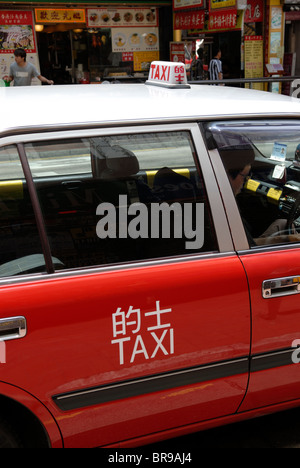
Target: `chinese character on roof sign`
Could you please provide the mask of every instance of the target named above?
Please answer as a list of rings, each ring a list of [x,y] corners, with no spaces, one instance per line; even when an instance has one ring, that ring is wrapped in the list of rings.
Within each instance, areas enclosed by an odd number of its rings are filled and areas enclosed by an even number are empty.
[[[146,84],[166,87],[171,88],[187,88],[191,87],[187,84],[187,80],[185,64],[180,63],[156,61],[151,63],[148,80]]]

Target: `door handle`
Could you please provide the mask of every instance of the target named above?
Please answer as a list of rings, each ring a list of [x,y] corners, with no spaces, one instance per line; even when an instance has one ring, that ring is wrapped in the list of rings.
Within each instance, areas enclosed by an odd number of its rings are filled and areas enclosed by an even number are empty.
[[[292,295],[300,293],[300,276],[292,276],[290,277],[278,278],[264,281],[262,288],[262,294],[265,299],[273,298],[276,297]]]
[[[4,341],[9,340],[22,338],[26,336],[27,330],[27,326],[25,317],[20,316],[18,317],[12,317],[0,319],[0,341]]]

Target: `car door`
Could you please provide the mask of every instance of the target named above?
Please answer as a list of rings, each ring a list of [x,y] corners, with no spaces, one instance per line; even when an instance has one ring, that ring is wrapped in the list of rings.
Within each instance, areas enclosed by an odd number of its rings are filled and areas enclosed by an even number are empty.
[[[251,371],[247,395],[239,411],[245,411],[266,406],[291,402],[299,398],[299,353],[297,349],[299,337],[300,303],[299,288],[300,242],[298,217],[299,169],[295,154],[298,143],[299,127],[299,120],[271,120],[264,121],[246,120],[246,121],[210,123],[207,127],[209,133],[215,141],[218,150],[211,145],[210,155],[216,170],[219,174],[222,193],[227,207],[227,214],[231,224],[235,245],[248,278],[252,312]],[[242,193],[234,199],[233,191],[230,185],[230,171],[227,167],[228,177],[224,177],[226,166],[223,156],[224,167],[220,161],[225,148],[234,145],[234,159],[238,162],[249,143],[255,153],[250,180],[246,180]],[[293,232],[288,232],[286,222],[292,215],[294,223]],[[283,149],[283,154],[278,157],[277,148]],[[254,242],[249,241],[251,227]],[[243,171],[240,167],[239,172],[243,175]]]
[[[0,367],[1,380],[23,389],[38,398],[54,415],[62,433],[66,447],[86,447],[103,446],[138,438],[145,441],[148,434],[165,433],[176,428],[235,413],[241,404],[247,388],[250,341],[250,311],[247,279],[241,261],[233,250],[232,240],[213,171],[198,126],[193,123],[76,132],[61,132],[23,136],[18,150],[27,176],[22,188],[29,186],[42,244],[33,243],[32,253],[44,254],[43,271],[32,274],[25,265],[19,276],[9,274],[8,264],[11,259],[7,254],[2,270],[1,289],[1,319],[24,318],[27,328],[19,339],[9,339],[10,330],[2,328],[6,345],[6,364]],[[13,178],[11,165],[3,183],[7,185]],[[162,203],[165,207],[158,218],[154,212]],[[3,139],[3,160],[7,159],[7,148]],[[2,213],[2,227],[9,222]],[[24,191],[18,195],[24,203]],[[20,251],[13,256],[25,257]],[[28,223],[27,217],[18,224]]]

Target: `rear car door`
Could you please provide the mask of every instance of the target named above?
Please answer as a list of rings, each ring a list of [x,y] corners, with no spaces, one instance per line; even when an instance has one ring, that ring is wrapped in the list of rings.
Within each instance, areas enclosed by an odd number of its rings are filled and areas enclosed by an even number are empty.
[[[249,283],[252,313],[251,371],[248,392],[240,410],[244,411],[280,403],[291,402],[299,398],[299,354],[297,347],[299,343],[300,299],[299,293],[300,253],[299,217],[300,169],[297,151],[299,140],[300,121],[291,119],[271,120],[266,119],[258,121],[252,120],[210,123],[205,126],[206,136],[210,146],[210,155],[216,171],[219,175],[221,188],[232,230],[236,249],[246,272]],[[245,159],[250,151],[254,152],[250,172],[249,163]],[[241,192],[234,197],[235,183],[241,183]]]
[[[1,243],[1,300],[2,338],[6,344],[6,363],[0,367],[2,381],[21,388],[38,398],[54,415],[67,447],[84,447],[103,446],[142,437],[234,413],[238,410],[246,391],[250,345],[250,310],[247,279],[242,265],[234,250],[218,188],[201,134],[197,124],[180,124],[23,135],[17,137],[17,147],[9,136],[1,141],[1,162],[8,167],[1,180],[1,231],[6,243]],[[22,336],[13,337],[6,323],[16,317],[23,317],[26,329]],[[23,166],[16,181],[14,165],[20,166],[19,155]],[[33,225],[40,235],[27,234]]]

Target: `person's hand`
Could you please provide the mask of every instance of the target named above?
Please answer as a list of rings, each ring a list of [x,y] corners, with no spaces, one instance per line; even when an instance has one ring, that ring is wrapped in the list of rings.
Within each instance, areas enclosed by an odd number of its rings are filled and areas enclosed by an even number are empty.
[[[54,83],[54,81],[52,80],[47,80],[47,84],[49,85],[53,85]]]

